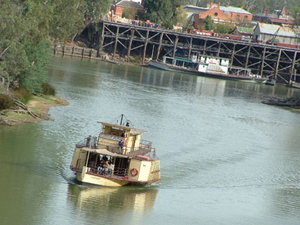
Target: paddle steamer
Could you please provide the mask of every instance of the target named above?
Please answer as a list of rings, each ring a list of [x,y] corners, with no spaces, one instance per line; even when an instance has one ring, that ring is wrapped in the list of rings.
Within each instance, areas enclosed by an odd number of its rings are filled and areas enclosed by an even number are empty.
[[[160,180],[160,161],[156,155],[155,149],[150,141],[143,140],[141,137],[146,131],[132,127],[131,122],[121,115],[117,123],[97,122],[102,125],[99,135],[95,137],[91,136],[87,137],[83,143],[76,144],[72,161],[70,167],[73,172],[74,170],[78,181],[98,185],[116,187],[132,184],[150,184]]]

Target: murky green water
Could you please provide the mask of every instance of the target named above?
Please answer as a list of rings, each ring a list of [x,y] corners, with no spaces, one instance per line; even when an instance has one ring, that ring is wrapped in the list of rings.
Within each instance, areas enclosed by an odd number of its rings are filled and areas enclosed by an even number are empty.
[[[54,120],[11,127],[0,127],[0,212],[1,224],[9,225],[28,224],[32,225],[75,224],[85,225],[104,224],[225,224],[300,224],[300,115],[282,109],[261,104],[261,101],[271,96],[284,97],[300,94],[300,90],[256,84],[212,79],[133,66],[120,66],[107,63],[76,59],[68,59],[54,58],[49,73],[50,83],[58,89],[56,94],[70,102],[69,106],[52,108],[49,112]],[[147,130],[145,139],[152,140],[161,161],[162,182],[149,187],[136,187],[108,188],[76,184],[74,175],[69,169],[74,145],[88,135],[97,133],[99,129],[98,121],[111,122],[122,113],[126,114],[135,126]]]

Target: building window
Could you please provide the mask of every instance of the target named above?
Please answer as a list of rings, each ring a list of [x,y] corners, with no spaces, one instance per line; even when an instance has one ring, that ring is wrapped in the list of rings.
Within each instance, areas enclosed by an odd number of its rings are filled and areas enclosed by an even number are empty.
[[[214,16],[217,17],[218,15],[217,11],[216,13],[215,11]]]
[[[244,20],[248,20],[248,16],[243,17],[246,19]]]

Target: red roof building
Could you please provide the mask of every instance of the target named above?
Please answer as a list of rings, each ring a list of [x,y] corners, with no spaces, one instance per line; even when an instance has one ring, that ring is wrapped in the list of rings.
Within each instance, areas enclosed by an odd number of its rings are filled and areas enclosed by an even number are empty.
[[[243,22],[250,22],[252,19],[252,15],[249,11],[242,8],[235,7],[229,6],[220,6],[220,3],[216,4],[211,3],[205,8],[198,7],[192,6],[186,6],[185,9],[187,11],[188,15],[193,13],[193,17],[194,17],[191,21],[195,22],[194,23],[194,27],[198,29],[200,25],[207,16],[211,16],[215,23],[233,23],[237,24]]]
[[[266,9],[261,13],[254,15],[253,16],[253,20],[256,21],[260,22],[273,24],[280,25],[293,25],[294,23],[294,18],[289,14],[291,13],[286,14],[285,6],[284,8],[283,6],[281,10],[275,10],[273,13],[269,14],[269,11]]]
[[[141,12],[145,13],[146,9],[145,11],[142,0],[141,3],[139,3],[134,1],[126,0],[122,0],[116,3],[117,4],[112,4],[111,9],[111,11],[115,17],[122,17],[123,12],[125,8],[132,9],[130,10],[135,10],[135,14],[140,11]],[[135,18],[130,18],[133,19]]]

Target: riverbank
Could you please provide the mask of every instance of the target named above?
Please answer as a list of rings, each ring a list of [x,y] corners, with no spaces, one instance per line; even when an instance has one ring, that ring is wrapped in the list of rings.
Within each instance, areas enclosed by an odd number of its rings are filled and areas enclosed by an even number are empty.
[[[292,96],[294,97],[286,98],[283,99],[279,98],[273,97],[267,100],[261,102],[264,104],[265,104],[281,108],[285,109],[294,113],[300,113],[300,96]]]
[[[81,39],[79,40],[74,41],[76,42],[58,43],[52,43],[52,48],[53,56],[63,56],[82,58],[86,58],[98,60],[110,63],[121,65],[127,65],[144,66],[148,64],[149,62],[149,58],[145,58],[144,64],[142,63],[141,56],[139,55],[131,55],[129,59],[128,56],[121,55],[117,53],[114,56],[113,54],[108,52],[102,51],[99,57],[97,50],[89,47],[87,41],[88,40]]]
[[[0,125],[8,125],[10,126],[19,124],[24,123],[36,122],[44,120],[50,120],[51,118],[48,112],[51,106],[52,107],[61,106],[65,106],[69,104],[67,101],[56,96],[33,96],[31,100],[26,104],[27,110],[25,110],[19,107],[13,107],[12,109],[4,110],[0,112]]]

